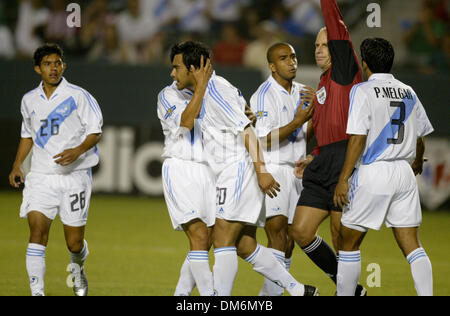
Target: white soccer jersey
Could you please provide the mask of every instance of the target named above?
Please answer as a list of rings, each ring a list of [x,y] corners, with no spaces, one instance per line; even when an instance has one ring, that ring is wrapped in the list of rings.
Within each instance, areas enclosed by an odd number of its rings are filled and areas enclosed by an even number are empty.
[[[297,82],[293,82],[291,93],[287,92],[271,75],[258,89],[251,98],[250,103],[251,109],[257,115],[256,131],[257,137],[265,137],[272,131],[288,124],[293,120],[299,107],[301,102],[300,93],[305,86]],[[306,138],[307,124],[305,124],[286,139],[278,143],[274,137],[272,137],[272,145],[269,151],[264,149],[264,156],[267,163],[286,164],[293,167],[295,162],[306,155]]]
[[[209,163],[215,174],[219,173],[228,166],[236,162],[244,160],[249,157],[244,142],[243,137],[239,134],[251,123],[245,114],[245,108],[246,102],[239,90],[232,85],[225,79],[213,73],[208,85],[204,100],[205,112],[202,125],[203,138],[206,156]]]
[[[83,154],[73,163],[68,166],[62,166],[55,163],[53,157],[67,149],[76,147],[82,143],[89,134],[101,133],[103,121],[101,110],[96,100],[85,90],[68,82],[63,78],[49,100],[45,95],[42,82],[37,88],[29,92],[22,97],[21,112],[23,117],[21,133],[21,138],[32,138],[34,143],[31,167],[31,171],[48,174],[64,174],[76,170],[86,169],[96,165],[99,160],[96,146]]]
[[[431,134],[433,128],[420,101],[412,88],[395,79],[392,74],[373,74],[368,81],[354,86],[350,93],[350,106],[347,130],[347,134],[367,135],[367,141],[362,155],[358,164],[370,164],[376,161],[404,160],[411,162],[415,159],[417,138]]]
[[[158,107],[157,111],[162,127],[165,138],[165,143],[162,157],[167,158],[176,158],[184,160],[190,160],[204,163],[205,159],[203,153],[201,123],[204,112],[203,105],[199,118],[194,120],[194,127],[190,132],[185,128],[180,126],[181,120],[181,116],[187,106],[192,99],[193,93],[187,89],[181,90],[178,89],[175,82],[168,86],[161,91],[158,96]]]

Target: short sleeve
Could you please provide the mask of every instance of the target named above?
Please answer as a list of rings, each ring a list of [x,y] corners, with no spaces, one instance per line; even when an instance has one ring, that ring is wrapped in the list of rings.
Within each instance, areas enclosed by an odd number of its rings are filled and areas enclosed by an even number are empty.
[[[26,106],[25,100],[23,99],[22,98],[21,107],[22,122],[21,129],[21,138],[32,138],[32,131],[31,122],[31,118],[28,113]]]
[[[416,135],[419,137],[423,137],[430,134],[434,131],[434,129],[430,122],[428,118],[425,110],[419,98],[417,98],[416,110],[417,116],[418,129],[417,130],[418,134]]]
[[[350,96],[350,107],[346,133],[350,135],[367,135],[369,130],[370,124],[370,109],[367,96],[364,92],[356,85],[351,89]]]
[[[251,122],[245,114],[245,105],[246,103],[239,90],[233,87],[221,86],[219,90],[217,86],[211,79],[208,89],[209,102],[211,102],[213,106],[215,115],[216,115],[215,120],[221,125],[235,134],[242,132]]]
[[[93,134],[97,134],[102,133],[103,118],[101,110],[99,105],[96,99],[90,94],[86,91],[83,90],[83,92],[78,101],[77,107],[78,114],[82,122],[86,129],[86,135]]]
[[[169,88],[165,88],[160,92],[158,96],[157,109],[158,116],[161,122],[163,129],[165,133],[168,137],[176,138],[186,132],[186,128],[180,126],[181,120],[181,116],[186,106],[185,101],[181,100],[175,91]]]
[[[266,89],[261,89],[253,95],[250,102],[252,111],[254,112],[257,118],[255,129],[257,137],[266,137],[274,128],[278,126],[278,111],[274,110],[275,99]]]

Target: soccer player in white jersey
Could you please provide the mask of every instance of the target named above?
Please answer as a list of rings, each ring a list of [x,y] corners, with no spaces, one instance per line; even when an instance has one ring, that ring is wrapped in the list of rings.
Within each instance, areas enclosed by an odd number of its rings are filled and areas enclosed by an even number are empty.
[[[217,199],[216,204],[216,219],[213,234],[213,238],[215,261],[213,272],[215,294],[222,296],[231,295],[233,284],[238,269],[237,254],[253,265],[255,270],[286,288],[291,295],[312,295],[317,294],[317,290],[311,286],[305,286],[294,279],[276,259],[272,252],[256,243],[256,224],[264,224],[265,217],[261,210],[263,199],[263,192],[274,197],[280,186],[267,171],[259,144],[250,122],[245,113],[246,102],[238,90],[223,78],[213,73],[208,83],[203,101],[203,106],[199,114],[202,119],[201,128],[203,135],[203,145],[208,163],[215,174]],[[201,56],[208,57],[209,53],[203,53],[204,46],[200,43],[188,41],[178,45],[181,53],[174,57],[182,60],[188,70],[193,64],[196,68],[201,62]],[[182,72],[175,72],[174,77],[178,89],[184,89],[191,80],[184,76]],[[206,198],[206,193],[201,193]]]
[[[189,295],[196,284],[201,296],[213,296],[213,278],[209,265],[208,252],[211,246],[210,238],[211,230],[215,220],[215,178],[204,157],[201,130],[201,121],[204,114],[201,110],[206,89],[212,73],[208,50],[200,46],[194,53],[202,56],[198,63],[193,63],[191,55],[185,52],[182,45],[174,45],[171,50],[170,56],[173,68],[171,76],[174,81],[171,85],[163,89],[158,96],[158,116],[161,122],[165,138],[165,145],[163,155],[166,158],[162,167],[163,190],[170,217],[175,230],[183,230],[189,239],[190,249],[181,269],[180,276],[174,295],[178,296]]]
[[[306,157],[306,148],[307,122],[312,117],[314,106],[312,101],[315,94],[314,90],[294,81],[297,72],[298,62],[294,48],[289,43],[276,43],[267,50],[267,58],[272,75],[264,82],[252,96],[250,101],[251,109],[257,115],[256,135],[260,138],[268,170],[280,184],[282,190],[272,199],[266,196],[264,205],[266,216],[265,230],[268,238],[268,249],[272,251],[277,259],[289,270],[294,242],[288,240],[288,225],[292,224],[295,211],[302,187],[301,180],[294,175],[294,162]],[[266,278],[259,296],[282,296],[284,289]]]
[[[99,160],[96,145],[101,136],[103,120],[101,111],[97,102],[86,90],[71,84],[62,76],[66,68],[63,52],[57,44],[45,44],[37,49],[34,54],[35,70],[43,79],[38,87],[23,96],[21,107],[22,120],[21,136],[15,160],[9,178],[10,184],[17,188],[24,182],[23,199],[20,209],[20,217],[29,219],[30,235],[26,256],[26,266],[30,281],[31,292],[33,296],[44,296],[45,253],[51,223],[58,213],[64,226],[64,233],[71,260],[70,268],[74,283],[73,289],[76,296],[85,296],[88,292],[88,285],[84,267],[84,263],[89,253],[87,244],[84,238],[85,227],[87,220],[92,185],[91,168],[97,164]],[[23,162],[32,149],[31,171],[25,177],[21,168]]]
[[[420,101],[412,88],[397,80],[390,72],[394,58],[393,46],[386,40],[379,38],[368,38],[361,43],[362,67],[368,80],[352,88],[350,95],[350,106],[347,133],[351,135],[343,168],[334,195],[334,204],[341,206],[346,205],[341,221],[339,245],[339,258],[337,280],[337,296],[354,296],[361,269],[360,245],[369,229],[379,230],[383,223],[392,228],[396,241],[409,263],[418,295],[433,295],[432,265],[418,238],[418,229],[422,220],[418,189],[415,175],[420,174],[422,170],[424,149],[424,137],[432,132],[433,128]]]

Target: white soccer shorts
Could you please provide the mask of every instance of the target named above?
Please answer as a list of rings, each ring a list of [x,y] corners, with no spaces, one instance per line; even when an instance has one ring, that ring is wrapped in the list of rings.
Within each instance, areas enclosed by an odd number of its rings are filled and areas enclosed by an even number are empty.
[[[288,224],[292,224],[295,213],[295,211],[302,189],[302,182],[294,174],[294,168],[287,165],[282,165],[268,164],[267,169],[280,185],[280,192],[277,192],[277,197],[271,198],[266,195],[265,198],[265,206],[266,218],[268,218],[280,215],[284,216],[288,218]]]
[[[387,227],[417,227],[421,225],[422,217],[417,182],[411,167],[406,161],[380,161],[367,165],[361,165],[354,173],[349,181],[349,205],[344,208],[341,221],[344,226],[364,232],[370,229],[379,230],[385,221]]]
[[[214,225],[215,221],[215,179],[210,167],[202,163],[174,158],[169,158],[164,161],[162,168],[163,191],[170,218],[174,229],[179,231],[183,230],[182,225],[187,223],[195,219],[200,219],[209,227]]]
[[[216,181],[216,217],[229,221],[237,221],[252,225],[256,225],[260,227],[264,227],[265,221],[265,212],[262,211],[262,207],[264,195],[259,187],[253,164],[248,160],[233,163],[220,173]]]
[[[79,227],[86,225],[92,188],[92,178],[91,169],[87,169],[72,172],[68,174],[43,174],[34,172],[30,172],[25,178],[25,186],[23,192],[23,200],[20,209],[20,217],[25,219],[30,211],[38,211],[53,221],[58,213],[64,226]]]

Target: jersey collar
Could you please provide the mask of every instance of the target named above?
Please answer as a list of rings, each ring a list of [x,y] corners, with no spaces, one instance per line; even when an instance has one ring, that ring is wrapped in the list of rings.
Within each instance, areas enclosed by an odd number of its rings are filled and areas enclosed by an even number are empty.
[[[292,83],[291,93],[289,94],[289,92],[283,87],[278,83],[272,75],[270,75],[268,80],[273,84],[275,85],[275,87],[283,93],[287,95],[293,95],[295,93],[296,83],[294,80]]]
[[[388,73],[374,73],[369,77],[368,81],[377,80],[393,80],[394,78],[394,76],[392,74]]]
[[[62,78],[58,86],[50,97],[49,101],[56,97],[62,89],[64,89],[68,84],[67,80],[63,77]],[[40,96],[45,100],[47,100],[45,92],[43,86],[43,81],[41,81],[38,87]]]

